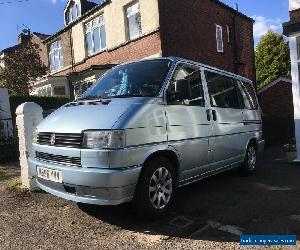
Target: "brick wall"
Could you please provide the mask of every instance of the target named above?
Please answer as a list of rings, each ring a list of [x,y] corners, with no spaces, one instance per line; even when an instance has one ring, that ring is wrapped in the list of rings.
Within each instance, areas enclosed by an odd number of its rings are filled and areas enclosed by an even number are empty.
[[[292,84],[284,81],[281,81],[276,84],[258,95],[259,97],[261,107],[263,112],[263,116],[266,117],[293,117],[294,115],[293,100],[292,88]]]
[[[293,10],[289,12],[290,16],[290,20],[293,21],[300,21],[300,9],[295,9],[297,10]]]
[[[162,38],[162,50],[164,56],[178,56],[201,62],[210,65],[232,72],[240,74],[253,80],[255,80],[254,65],[253,21],[239,15],[236,16],[236,38],[238,47],[234,47],[234,11],[217,3],[213,0],[191,0],[187,1],[177,0],[160,0],[159,3],[161,34]],[[224,53],[218,53],[216,47],[216,24],[223,26],[223,33]],[[229,44],[227,41],[227,25],[229,26],[231,35]],[[237,53],[237,63],[235,59],[235,53]]]
[[[51,44],[57,41],[61,41],[61,44],[63,56],[63,68],[67,68],[71,66],[72,64],[72,50],[71,33],[71,29],[67,30],[54,39],[51,40],[46,42],[47,53],[47,57],[48,55]],[[65,75],[63,74],[57,74],[60,75]],[[53,74],[56,75],[56,73]]]
[[[294,110],[293,105],[292,84],[285,81],[281,81],[264,91],[258,94],[259,99],[263,114],[263,131],[264,135],[267,145],[282,144],[288,142],[294,135],[295,128],[294,127]]]
[[[87,68],[92,65],[103,64],[113,64],[117,63],[117,64],[141,59],[155,54],[161,53],[161,46],[159,32],[155,32],[151,34],[131,42],[130,42],[111,51],[105,51],[98,54],[94,56],[86,58],[84,61],[74,66],[74,69],[70,68],[59,72],[53,75],[58,76],[65,75],[71,72],[77,72]]]
[[[38,47],[39,55],[41,59],[41,60],[46,67],[50,66],[49,65],[48,57],[48,53],[47,46],[43,44],[41,39],[37,36],[36,35],[32,35],[31,37],[31,41],[32,43],[37,45]]]

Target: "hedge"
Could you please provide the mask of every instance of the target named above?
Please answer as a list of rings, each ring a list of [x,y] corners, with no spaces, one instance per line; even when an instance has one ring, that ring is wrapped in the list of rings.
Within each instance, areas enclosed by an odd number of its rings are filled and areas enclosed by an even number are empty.
[[[57,109],[70,101],[70,99],[65,97],[48,97],[26,96],[10,96],[11,111],[13,119],[13,124],[15,124],[15,120],[16,116],[15,114],[17,107],[21,104],[25,102],[34,102],[38,104],[45,110]],[[16,129],[14,129],[14,133],[12,137],[5,140],[1,131],[1,126],[0,129],[0,163],[4,163],[17,161],[19,157],[19,153],[18,138]]]
[[[19,160],[19,148],[17,132],[15,129],[13,136],[11,138],[3,140],[5,139],[1,138],[3,135],[0,134],[0,164],[2,163],[15,162]]]
[[[66,97],[48,97],[28,96],[10,96],[10,100],[11,112],[13,116],[15,116],[15,112],[18,106],[25,102],[34,102],[38,104],[45,110],[57,109],[67,103],[70,102],[70,99]]]

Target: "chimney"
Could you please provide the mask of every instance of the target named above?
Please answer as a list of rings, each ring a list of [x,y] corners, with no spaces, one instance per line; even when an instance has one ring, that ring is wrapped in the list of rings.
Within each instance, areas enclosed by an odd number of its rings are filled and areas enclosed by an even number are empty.
[[[20,33],[18,37],[18,43],[23,45],[26,46],[27,46],[30,40],[30,34],[28,34]]]
[[[300,0],[289,0],[289,6],[290,20],[293,21],[300,21]]]

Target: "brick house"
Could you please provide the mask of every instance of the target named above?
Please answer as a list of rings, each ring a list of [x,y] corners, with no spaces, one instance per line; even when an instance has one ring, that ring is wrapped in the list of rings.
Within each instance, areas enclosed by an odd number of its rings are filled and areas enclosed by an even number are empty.
[[[290,79],[282,78],[278,78],[278,79],[268,84],[262,88],[258,90],[258,96],[263,116],[263,126],[264,134],[267,144],[284,143],[294,136],[294,112],[293,103],[292,82]]]
[[[48,52],[47,47],[43,42],[44,38],[45,39],[50,36],[48,35],[36,32],[32,32],[29,30],[27,30],[26,33],[22,33],[18,35],[18,44],[15,45],[11,47],[6,48],[1,51],[0,52],[0,59],[3,59],[5,55],[7,55],[11,53],[15,53],[18,50],[25,47],[29,46],[29,44],[32,44],[37,45],[38,50],[41,60],[46,67],[48,67]],[[5,63],[3,62],[2,61],[0,66],[5,67]]]
[[[253,20],[232,8],[217,0],[133,0],[105,0],[98,4],[92,3],[85,0],[69,0],[64,11],[65,27],[51,36],[45,39],[44,44],[48,47],[49,63],[49,74],[38,81],[33,85],[38,87],[49,86],[53,89],[53,84],[61,84],[56,86],[58,91],[52,91],[53,94],[80,95],[106,71],[114,65],[130,61],[153,57],[178,56],[197,61],[245,76],[255,81],[253,26]]]

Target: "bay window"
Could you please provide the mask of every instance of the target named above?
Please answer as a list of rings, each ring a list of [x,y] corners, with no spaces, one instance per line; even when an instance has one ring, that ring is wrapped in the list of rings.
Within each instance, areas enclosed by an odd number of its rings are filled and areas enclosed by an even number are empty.
[[[88,55],[91,55],[100,51],[106,48],[106,35],[104,19],[103,15],[100,15],[89,22],[85,24],[85,35],[86,51]]]
[[[127,36],[129,40],[131,40],[140,36],[142,32],[141,21],[140,5],[139,2],[136,2],[136,3],[129,5],[126,9],[127,25],[127,29],[128,33]]]
[[[53,42],[50,46],[49,53],[49,58],[50,70],[53,71],[57,70],[63,67],[63,56],[62,52],[61,41],[59,41],[61,40]]]

